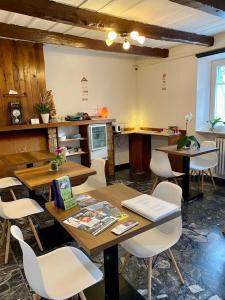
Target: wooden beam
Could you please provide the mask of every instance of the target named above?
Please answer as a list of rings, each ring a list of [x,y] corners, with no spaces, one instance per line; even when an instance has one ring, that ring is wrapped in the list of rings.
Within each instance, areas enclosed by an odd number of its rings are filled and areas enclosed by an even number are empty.
[[[169,1],[174,2],[180,4],[203,11],[210,14],[225,18],[225,1],[223,0],[171,0]]]
[[[104,31],[114,30],[119,33],[128,33],[136,29],[140,34],[152,39],[169,41],[200,45],[207,46],[212,46],[214,43],[214,38],[209,36],[195,34],[193,33],[176,30],[135,21],[125,19],[93,11],[75,7],[48,0],[7,0],[0,0],[0,9],[16,13],[27,15],[61,23]]]
[[[169,51],[168,49],[164,49],[147,47],[142,47],[131,45],[130,50],[124,50],[121,43],[113,43],[109,48],[104,41],[70,35],[52,32],[36,29],[23,27],[21,26],[5,24],[6,23],[0,23],[0,36],[2,37],[22,40],[40,43],[69,46],[71,47],[88,49],[127,54],[146,56],[151,56],[164,58],[168,57]]]

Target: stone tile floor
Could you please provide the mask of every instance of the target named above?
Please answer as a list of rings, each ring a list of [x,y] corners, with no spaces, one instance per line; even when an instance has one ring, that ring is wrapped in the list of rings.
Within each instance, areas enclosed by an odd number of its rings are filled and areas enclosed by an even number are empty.
[[[225,225],[225,187],[222,182],[218,182],[217,187],[217,191],[214,191],[210,182],[206,182],[205,189],[204,198],[187,203],[183,203],[182,209],[183,219],[183,234],[180,240],[173,248],[173,252],[184,276],[185,280],[185,285],[181,286],[177,275],[173,267],[165,254],[160,255],[153,269],[153,300],[161,299],[180,300],[204,299],[215,300],[225,299],[225,238],[222,233],[223,226]],[[20,249],[18,244],[15,240],[12,244],[12,249],[8,265],[4,265],[4,249],[0,249],[0,300],[26,300],[31,299],[32,294],[26,281],[23,271],[22,258]],[[129,262],[124,272],[126,279],[143,295],[147,298],[147,272],[144,260],[132,257]],[[137,174],[126,170],[117,172],[115,177],[109,179],[109,183],[121,182],[142,192],[146,193],[150,193],[152,182],[149,174]],[[46,211],[40,216],[35,218],[36,224],[41,226],[51,223],[51,219]],[[26,229],[21,220],[18,226],[23,227],[30,244],[38,255],[41,255],[35,242]],[[102,269],[103,260],[102,253],[96,257],[91,258]],[[194,178],[191,183],[191,189],[197,190],[197,182]],[[27,191],[19,190],[16,195],[26,195]],[[122,261],[125,254],[124,250],[120,248],[120,255]],[[45,253],[53,249],[45,249]],[[77,246],[75,242],[68,243]],[[39,191],[43,194],[46,191]],[[3,198],[8,196],[3,194]]]

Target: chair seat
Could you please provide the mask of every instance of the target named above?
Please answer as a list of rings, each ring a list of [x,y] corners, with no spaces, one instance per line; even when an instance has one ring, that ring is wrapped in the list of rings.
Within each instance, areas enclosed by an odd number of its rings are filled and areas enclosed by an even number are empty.
[[[37,258],[40,264],[40,267],[46,291],[50,299],[58,300],[65,299],[69,298],[75,295],[101,280],[103,275],[101,271],[90,261],[83,252],[78,249],[71,247],[63,247],[46,254]]]
[[[14,177],[6,177],[4,178],[0,178],[0,189],[8,188],[11,187],[21,185],[23,184],[16,178]]]
[[[121,246],[128,252],[137,257],[142,258],[147,258],[152,257],[159,254],[172,247],[179,240],[180,236],[180,234],[176,234],[171,235],[166,232],[167,231],[164,232],[160,230],[159,231],[160,227],[159,225],[158,227],[145,232],[138,235],[132,238],[121,243]]]
[[[44,211],[41,207],[35,200],[28,198],[22,198],[24,199],[19,199],[15,201],[6,202],[2,202],[2,209],[6,219],[17,219],[21,218],[35,214],[40,213]]]
[[[216,167],[216,164],[211,163],[207,161],[199,159],[197,160],[193,159],[192,161],[191,159],[190,165],[190,169],[192,170],[201,171],[208,170],[210,167],[210,169]]]

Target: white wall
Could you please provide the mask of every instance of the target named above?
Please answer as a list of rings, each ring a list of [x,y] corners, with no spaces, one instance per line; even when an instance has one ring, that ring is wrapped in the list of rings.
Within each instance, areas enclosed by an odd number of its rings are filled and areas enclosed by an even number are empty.
[[[136,117],[136,72],[134,69],[134,59],[126,56],[121,56],[113,54],[103,53],[64,47],[45,46],[44,51],[47,89],[52,89],[54,97],[58,116],[65,116],[68,114],[75,114],[80,111],[91,112],[91,110],[104,105],[108,107],[110,112],[110,117],[115,118],[118,123],[126,123],[126,126],[131,126],[135,123]],[[81,84],[81,80],[84,75],[88,80],[89,101],[82,101]],[[128,147],[117,148],[117,153],[116,157],[118,162],[128,162]]]

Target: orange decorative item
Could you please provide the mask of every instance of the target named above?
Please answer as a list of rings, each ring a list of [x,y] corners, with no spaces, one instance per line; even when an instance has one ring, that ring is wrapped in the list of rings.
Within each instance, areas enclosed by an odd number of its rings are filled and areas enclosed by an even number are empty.
[[[109,111],[107,107],[101,107],[99,110],[99,116],[103,118],[108,118],[109,114]]]

